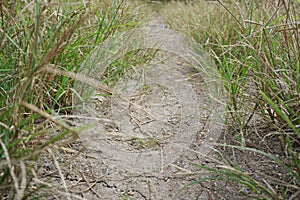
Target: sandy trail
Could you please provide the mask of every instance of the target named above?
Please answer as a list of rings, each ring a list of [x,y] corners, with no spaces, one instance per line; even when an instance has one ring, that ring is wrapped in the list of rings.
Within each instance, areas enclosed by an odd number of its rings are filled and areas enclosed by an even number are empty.
[[[192,57],[179,48],[186,48],[188,43],[165,25],[157,12],[150,21],[145,24],[146,37],[141,37],[147,45],[154,42],[152,37],[162,36],[161,50],[151,62],[134,71],[137,75],[121,78],[114,90],[117,95],[110,97],[95,98],[88,104],[90,108],[85,112],[96,111],[86,116],[97,115],[97,119],[104,119],[92,128],[81,132],[77,140],[55,152],[55,158],[60,165],[56,165],[50,154],[45,154],[41,158],[43,164],[40,168],[39,173],[41,177],[53,186],[49,199],[55,196],[61,199],[67,198],[72,199],[145,199],[149,200],[182,199],[187,200],[206,199],[210,188],[202,187],[188,187],[182,190],[189,183],[198,179],[201,176],[194,173],[200,171],[190,163],[206,162],[202,154],[207,154],[203,147],[208,140],[218,139],[222,126],[217,125],[211,106],[217,103],[209,96],[210,90],[205,83],[205,74],[195,70],[193,61],[188,62]],[[111,121],[119,127],[110,132],[105,126]],[[146,85],[150,87],[146,90],[142,90]],[[85,152],[80,150],[86,148]],[[121,99],[118,95],[122,95]]]

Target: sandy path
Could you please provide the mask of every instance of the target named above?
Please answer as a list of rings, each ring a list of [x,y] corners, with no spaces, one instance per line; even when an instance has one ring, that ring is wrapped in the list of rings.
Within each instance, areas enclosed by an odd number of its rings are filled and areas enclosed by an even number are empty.
[[[99,118],[105,118],[116,122],[120,127],[116,133],[105,134],[104,124],[100,122],[100,128],[95,129],[81,133],[80,138],[55,152],[56,166],[51,155],[46,153],[42,156],[43,164],[40,168],[39,173],[41,177],[53,186],[47,199],[53,199],[57,197],[61,199],[137,199],[159,200],[172,199],[206,199],[209,188],[193,187],[182,190],[188,183],[199,178],[194,172],[198,170],[190,164],[206,161],[202,156],[203,151],[202,147],[209,138],[208,135],[215,137],[212,133],[220,132],[221,127],[208,120],[211,116],[212,111],[203,109],[205,104],[209,109],[212,99],[208,98],[209,88],[205,88],[205,80],[202,75],[191,66],[191,62],[188,62],[189,56],[175,54],[181,47],[185,47],[180,38],[167,29],[158,15],[153,15],[154,19],[145,25],[147,31],[151,29],[155,32],[154,36],[161,34],[165,46],[160,48],[170,50],[170,52],[160,51],[155,59],[141,69],[154,69],[155,76],[146,73],[146,80],[152,80],[157,76],[159,84],[147,81],[148,86],[152,84],[153,90],[145,92],[137,98],[137,91],[143,86],[139,85],[129,96],[120,89],[118,94],[122,94],[123,98],[102,98],[99,104]],[[124,98],[128,98],[144,110],[148,109],[146,116],[138,109],[127,110],[127,117],[117,111],[124,107],[114,107],[114,103],[122,106]],[[156,140],[149,145],[146,141],[137,139],[149,137],[144,134],[150,132]],[[172,113],[178,115],[180,120],[163,121]],[[169,137],[162,142],[157,141],[165,136],[158,136],[163,130],[167,130]],[[123,135],[129,132],[136,134],[136,138],[126,139]],[[162,85],[166,88],[164,93],[160,95],[157,85]],[[162,118],[145,122],[145,118],[154,118],[153,116]],[[135,86],[140,79],[131,78]],[[115,91],[122,88],[121,80]],[[137,119],[139,123],[133,123],[131,119]],[[99,135],[99,131],[104,131],[104,136]],[[134,132],[138,125],[139,132]],[[166,35],[169,31],[172,35]],[[159,73],[165,69],[165,73]],[[165,94],[169,97],[164,99]]]

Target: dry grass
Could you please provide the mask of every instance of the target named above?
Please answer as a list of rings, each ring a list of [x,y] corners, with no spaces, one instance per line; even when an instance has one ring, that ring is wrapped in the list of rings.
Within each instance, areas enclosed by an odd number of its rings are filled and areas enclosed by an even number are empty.
[[[299,17],[299,1],[286,0],[260,1],[212,1],[198,0],[187,4],[171,2],[167,4],[160,4],[156,7],[165,17],[171,28],[187,34],[203,45],[216,61],[227,93],[228,117],[228,130],[233,130],[231,136],[236,138],[234,145],[222,145],[236,154],[241,151],[240,157],[227,159],[225,155],[228,151],[220,152],[223,164],[216,168],[198,165],[218,177],[197,181],[192,184],[215,179],[232,181],[249,189],[244,196],[259,199],[296,199],[299,195],[300,170],[299,151],[300,104]],[[124,2],[112,5],[112,1],[107,0],[99,2],[89,1],[58,1],[0,1],[0,59],[1,63],[0,76],[0,157],[0,191],[2,199],[18,199],[39,198],[37,191],[52,185],[36,179],[36,159],[44,148],[76,132],[67,121],[59,115],[71,113],[71,109],[74,78],[90,81],[83,76],[76,76],[82,62],[97,45],[116,33],[123,32],[135,26],[143,20],[139,5],[134,2]],[[261,159],[270,160],[275,163],[271,175],[266,179],[257,177],[266,173],[253,171],[242,166],[236,161],[246,152],[255,153]],[[255,134],[264,140],[268,138],[275,138],[272,143],[261,146],[248,146],[258,141],[248,142]],[[253,127],[253,120],[258,117],[262,124],[267,124],[267,129],[261,130],[257,127]],[[69,194],[65,186],[65,191],[55,191],[69,198],[80,198]],[[277,174],[286,174],[285,179],[278,181]],[[53,161],[60,172],[60,167],[52,155]],[[126,63],[120,60],[119,66],[126,67]],[[274,150],[275,146],[280,146],[280,152]],[[111,76],[109,81],[113,81],[115,77]]]
[[[72,74],[76,74],[82,62],[94,47],[117,32],[123,32],[138,24],[141,18],[136,12],[134,3],[129,4],[123,1],[113,3],[108,0],[99,2],[91,1],[58,1],[0,1],[0,58],[1,62],[0,105],[0,139],[1,144],[0,153],[1,158],[0,173],[0,192],[3,199],[25,199],[35,197],[37,190],[47,186],[47,184],[33,182],[32,178],[36,171],[34,161],[45,147],[69,135],[76,135],[76,131],[65,121],[59,115],[71,113],[72,99],[74,76],[66,76]],[[52,73],[56,68],[66,73]]]
[[[290,172],[291,182],[286,182],[286,187],[275,185],[280,183],[256,182],[256,178],[244,179],[239,174],[248,169],[239,169],[238,165],[232,166],[226,170],[209,168],[214,174],[221,173],[223,178],[243,184],[255,193],[260,184],[268,189],[258,189],[260,195],[255,194],[254,198],[294,199],[299,193],[300,161],[298,156],[300,139],[300,86],[300,69],[299,60],[300,40],[299,1],[287,1],[283,0],[273,1],[207,1],[201,0],[189,4],[173,3],[166,4],[160,11],[166,16],[166,20],[173,29],[186,33],[202,44],[207,51],[213,56],[219,68],[227,94],[228,126],[232,130],[230,135],[238,140],[239,146],[229,147],[238,151],[242,149],[264,155],[266,160],[271,158],[279,165],[279,161],[274,158],[278,156],[286,162],[280,164]],[[257,132],[262,141],[267,138],[279,138],[266,146],[251,146],[255,149],[246,149],[253,136],[253,128],[260,131]],[[267,124],[267,129],[261,130],[257,127],[253,127],[258,117],[261,124]],[[281,146],[282,151],[272,151],[277,144]],[[273,175],[283,172],[274,170]],[[226,165],[230,165],[231,161],[226,161]],[[232,177],[241,177],[236,180]],[[276,188],[281,188],[279,192]]]

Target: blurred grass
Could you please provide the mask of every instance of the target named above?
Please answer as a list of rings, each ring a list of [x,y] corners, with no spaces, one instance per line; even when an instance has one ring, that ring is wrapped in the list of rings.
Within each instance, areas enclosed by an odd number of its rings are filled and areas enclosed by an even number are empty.
[[[231,165],[227,161],[223,166],[230,166],[224,170],[216,168],[198,165],[210,171],[212,175],[222,174],[221,179],[241,184],[249,188],[256,195],[248,198],[261,199],[286,199],[299,197],[300,184],[299,180],[300,172],[299,148],[300,138],[300,79],[299,68],[300,42],[299,38],[300,28],[299,14],[300,2],[291,0],[269,1],[226,0],[206,1],[202,0],[185,4],[178,2],[169,3],[161,6],[160,10],[171,28],[185,33],[191,36],[205,48],[215,59],[227,93],[227,127],[234,131],[234,137],[238,139],[240,146],[232,149],[247,151],[254,151],[248,148],[245,141],[249,136],[253,119],[259,117],[260,123],[268,125],[268,131],[264,130],[259,137],[264,138],[277,138],[277,144],[282,146],[282,151],[270,157],[264,150],[268,148],[272,150],[274,143],[266,148],[257,150],[266,156],[266,160],[280,156],[280,160],[285,160],[284,164],[290,172],[290,182],[286,182],[285,186],[276,183],[259,182],[253,177],[248,178],[240,167]],[[283,173],[275,170],[272,174]],[[211,179],[202,179],[198,182],[207,181]]]
[[[76,134],[76,131],[59,115],[70,113],[72,104],[72,85],[75,79],[54,73],[49,73],[50,69],[59,69],[76,73],[79,69],[81,63],[97,45],[116,33],[120,33],[136,26],[141,22],[142,16],[136,12],[137,3],[129,3],[122,0],[118,1],[76,1],[72,0],[66,1],[46,1],[34,0],[32,1],[0,1],[0,61],[1,65],[0,74],[0,137],[1,141],[0,154],[0,188],[1,198],[16,199],[24,199],[34,196],[35,189],[28,188],[32,179],[34,166],[32,162],[36,159],[40,150],[49,145],[60,140],[68,135]]]
[[[147,64],[154,58],[157,52],[157,50],[153,49],[136,49],[138,50],[130,51],[128,52],[119,58],[114,60],[102,74],[102,78],[104,83],[109,86],[114,86],[118,82],[120,78],[126,74],[126,76],[131,76],[132,71],[136,70],[137,67],[146,65]]]

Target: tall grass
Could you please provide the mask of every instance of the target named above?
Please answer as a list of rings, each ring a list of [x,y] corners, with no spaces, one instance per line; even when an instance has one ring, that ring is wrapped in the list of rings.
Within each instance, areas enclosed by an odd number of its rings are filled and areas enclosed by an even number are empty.
[[[73,79],[69,77],[51,73],[56,69],[67,71],[77,72],[82,62],[94,47],[115,33],[124,31],[138,24],[139,17],[132,13],[134,8],[123,1],[62,1],[46,1],[34,0],[32,1],[0,1],[0,8],[0,73],[0,160],[0,188],[1,198],[16,199],[24,199],[34,196],[35,191],[44,185],[35,185],[35,189],[30,186],[35,168],[34,162],[41,149],[59,140],[68,135],[73,135],[77,132],[65,121],[58,116],[62,113],[71,113],[71,100]]]
[[[182,31],[190,35],[207,49],[215,59],[222,77],[227,94],[228,125],[234,132],[233,137],[238,138],[239,146],[225,146],[236,151],[240,150],[254,152],[264,156],[266,160],[270,159],[279,165],[283,166],[285,173],[289,173],[290,181],[285,186],[268,183],[264,180],[258,180],[244,172],[240,166],[234,165],[227,159],[224,165],[229,167],[221,169],[199,165],[222,179],[243,185],[256,194],[250,198],[262,199],[266,198],[285,199],[299,197],[300,183],[300,161],[299,157],[300,129],[300,79],[299,68],[300,42],[299,38],[300,30],[299,10],[300,2],[291,0],[265,1],[225,1],[219,0],[215,1],[201,1],[186,5],[175,3],[167,5],[162,11],[167,17],[167,21],[172,28]],[[274,155],[275,151],[265,152],[268,148],[272,150],[274,144],[270,144],[267,148],[255,149],[247,147],[246,138],[251,138],[250,133],[254,125],[253,118],[259,118],[261,124],[267,124],[268,129],[259,133],[261,138],[278,138],[276,142],[281,146],[282,152],[278,152]],[[281,172],[273,171],[274,175]],[[278,161],[277,156],[281,156]],[[290,193],[286,191],[294,191]]]

